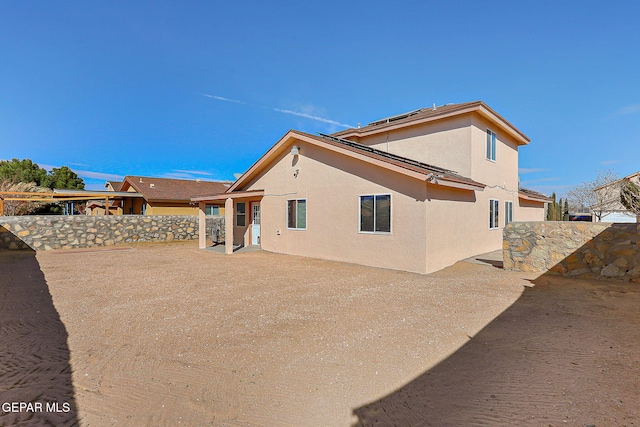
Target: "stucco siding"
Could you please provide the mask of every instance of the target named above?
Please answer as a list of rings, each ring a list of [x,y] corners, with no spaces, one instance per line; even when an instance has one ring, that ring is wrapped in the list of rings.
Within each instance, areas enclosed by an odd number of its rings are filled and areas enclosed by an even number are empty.
[[[185,215],[198,216],[198,208],[196,207],[186,206],[164,205],[160,203],[149,203],[146,208],[145,215]]]
[[[422,273],[426,273],[425,211],[426,183],[392,172],[304,143],[299,142],[300,155],[295,158],[287,152],[279,157],[248,185],[247,190],[263,189],[265,193],[261,203],[261,245],[263,249],[276,252],[350,262],[367,265]],[[391,194],[391,232],[378,234],[359,233],[359,195]],[[306,199],[306,230],[300,230],[287,228],[287,200]]]
[[[427,185],[427,192],[428,198],[426,204],[427,213],[426,218],[426,231],[427,253],[426,258],[427,272],[437,271],[462,259],[481,252],[478,248],[478,236],[473,230],[474,225],[480,222],[477,210],[477,192],[466,190],[454,190],[435,185]]]
[[[522,222],[535,221],[545,221],[545,214],[544,203],[540,202],[536,202],[528,200],[519,199],[518,204],[518,209],[514,213],[514,221]],[[515,204],[514,207],[515,210]]]
[[[470,129],[472,141],[471,164],[471,171],[469,177],[490,186],[501,186],[517,194],[518,186],[518,146],[514,139],[507,134],[500,128],[478,115],[474,115],[472,125]],[[489,129],[496,134],[496,152],[495,161],[487,159],[486,151],[487,149],[487,130]]]
[[[418,125],[359,139],[359,142],[377,149],[440,167],[456,171],[464,176],[470,176],[471,168],[470,161],[471,155],[470,134],[471,115],[466,115],[443,121],[435,122]]]

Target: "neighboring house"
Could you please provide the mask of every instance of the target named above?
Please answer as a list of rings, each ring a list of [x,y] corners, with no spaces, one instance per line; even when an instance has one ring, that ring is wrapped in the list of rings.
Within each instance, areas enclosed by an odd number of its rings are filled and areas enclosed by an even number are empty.
[[[640,184],[640,171],[629,175],[621,179],[596,188],[594,190],[598,195],[598,200],[605,200],[606,209],[603,209],[603,214],[600,222],[610,222],[631,223],[640,222],[640,219],[635,214],[624,207],[620,200],[620,191],[623,180],[628,179],[637,184]]]
[[[105,189],[106,187],[108,191],[112,191],[119,192],[121,189],[123,183],[122,182],[112,181],[106,181],[105,185]]]
[[[116,182],[108,181],[104,186],[109,190],[121,194],[134,194],[139,197],[123,197],[117,212],[126,215],[198,215],[198,207],[192,202],[191,198],[207,195],[224,193],[231,186],[232,182],[217,182],[197,180],[172,179],[135,176],[126,176],[122,182]],[[224,215],[224,202],[219,202],[206,205],[207,215]],[[104,213],[104,201],[96,206]]]
[[[357,129],[350,129],[330,135],[312,135],[297,131],[289,131],[237,180],[224,194],[193,198],[201,208],[200,220],[202,232],[206,204],[224,201],[226,206],[226,252],[231,253],[234,245],[258,245],[269,251],[343,261],[366,265],[423,273],[432,272],[470,256],[502,248],[502,228],[510,221],[544,220],[545,203],[551,200],[542,194],[518,188],[518,148],[530,142],[528,137],[481,101],[418,110],[378,121]],[[200,247],[206,247],[205,235],[200,233]]]
[[[100,216],[105,215],[105,206],[107,202],[103,200],[91,200],[86,203],[85,210],[85,215]],[[109,211],[108,215],[122,215],[123,211],[121,206],[123,202],[120,200],[108,201]]]
[[[105,187],[107,190],[107,196],[111,191],[119,197],[106,200],[102,199],[90,200],[86,202],[85,209],[85,214],[93,216],[112,215],[123,215],[123,211],[124,199],[130,198],[134,194],[123,193],[125,194],[119,193],[123,182],[110,181],[105,182]],[[108,203],[109,208],[107,213],[105,206]]]

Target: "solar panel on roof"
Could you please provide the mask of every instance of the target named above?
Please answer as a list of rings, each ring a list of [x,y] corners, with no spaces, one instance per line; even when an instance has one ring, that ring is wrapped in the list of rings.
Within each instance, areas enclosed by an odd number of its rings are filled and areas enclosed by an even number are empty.
[[[409,112],[385,118],[369,123],[368,126],[372,126],[390,122],[395,121],[409,117],[419,113],[423,111],[423,109],[418,109]]]

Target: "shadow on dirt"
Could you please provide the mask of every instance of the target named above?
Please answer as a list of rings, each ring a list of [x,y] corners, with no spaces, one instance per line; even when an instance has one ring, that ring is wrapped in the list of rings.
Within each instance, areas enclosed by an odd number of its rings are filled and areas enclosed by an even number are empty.
[[[38,426],[42,425],[69,426],[78,425],[77,413],[70,364],[70,354],[67,342],[67,332],[54,305],[44,276],[33,250],[0,250],[0,406],[0,425],[21,425]]]
[[[622,282],[574,280],[544,274],[533,281],[535,287],[526,287],[518,300],[451,356],[394,392],[352,411],[358,420],[353,426],[502,425],[514,423],[518,425],[607,425],[636,423],[640,415],[640,403],[638,405],[640,365],[636,360],[637,344],[640,338],[640,291],[637,285]]]

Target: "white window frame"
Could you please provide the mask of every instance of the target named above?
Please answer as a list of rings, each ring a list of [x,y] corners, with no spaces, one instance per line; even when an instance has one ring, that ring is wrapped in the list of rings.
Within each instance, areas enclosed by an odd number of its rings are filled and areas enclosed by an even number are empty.
[[[236,222],[236,226],[241,227],[246,227],[247,225],[247,202],[236,202],[236,208],[235,212]],[[240,225],[238,224],[238,220],[241,215],[244,219],[244,225]],[[245,205],[244,206],[244,212],[242,213],[239,212],[238,207],[241,204]]]
[[[300,199],[288,199],[286,206],[287,230],[296,230],[303,231],[307,229],[307,199],[302,198]],[[305,205],[305,227],[297,227],[298,205],[299,201],[303,201]],[[295,213],[296,223],[296,227],[290,227],[289,220],[289,203],[293,201],[296,202],[295,205],[296,212]]]
[[[496,159],[497,137],[493,130],[488,129],[486,131],[487,138],[486,143],[486,159],[495,163]]]
[[[499,228],[499,204],[500,206],[499,200],[495,199],[489,199],[490,206],[489,207],[489,229],[494,230]]]
[[[392,195],[389,193],[371,193],[367,194],[362,194],[358,195],[358,232],[362,234],[370,234],[391,235],[393,230],[392,227],[393,222]],[[389,196],[389,211],[389,231],[375,231],[376,216],[375,211],[375,202],[377,196]],[[374,217],[373,221],[374,227],[374,231],[364,231],[361,229],[362,221],[361,211],[362,197],[374,197]]]
[[[513,202],[511,201],[505,201],[505,208],[504,212],[505,222],[505,226],[512,222],[513,222]]]

